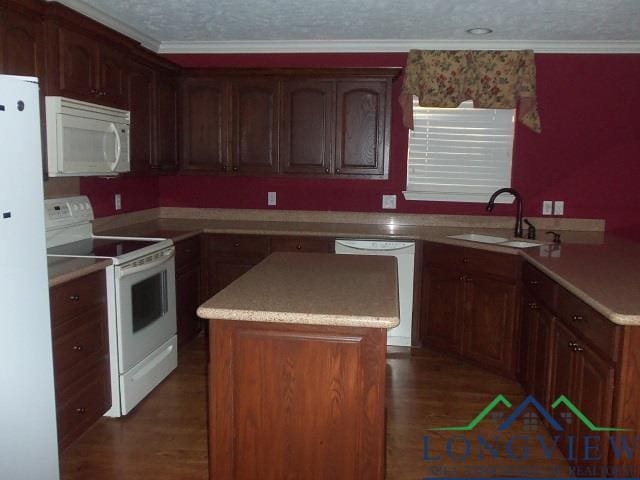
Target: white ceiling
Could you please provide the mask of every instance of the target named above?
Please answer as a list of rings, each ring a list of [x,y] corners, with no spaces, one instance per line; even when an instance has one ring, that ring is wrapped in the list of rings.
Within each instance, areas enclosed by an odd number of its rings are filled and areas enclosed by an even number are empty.
[[[532,48],[537,51],[582,52],[640,52],[640,0],[181,0],[56,0],[141,42],[145,46],[160,53],[249,52],[336,52],[405,51],[411,48]],[[481,36],[469,35],[466,30],[473,27],[487,27],[493,29],[493,33]]]

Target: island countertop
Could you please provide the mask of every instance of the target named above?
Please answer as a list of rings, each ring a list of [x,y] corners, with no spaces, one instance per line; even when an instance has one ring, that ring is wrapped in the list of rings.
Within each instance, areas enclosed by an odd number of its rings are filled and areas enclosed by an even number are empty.
[[[399,325],[399,308],[397,278],[397,263],[395,257],[386,256],[339,255],[320,253],[290,253],[282,252],[273,254],[200,306],[197,313],[201,318],[210,319],[340,326],[383,328],[391,328]]]

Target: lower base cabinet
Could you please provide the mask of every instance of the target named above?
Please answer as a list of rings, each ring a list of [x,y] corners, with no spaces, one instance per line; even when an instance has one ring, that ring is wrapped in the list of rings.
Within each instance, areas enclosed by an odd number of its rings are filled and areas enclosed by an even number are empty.
[[[201,302],[201,258],[200,235],[175,242],[176,256],[175,262],[176,272],[176,309],[178,342],[180,346],[184,345],[196,336],[202,328],[202,323],[196,314],[197,309]]]
[[[111,383],[109,357],[105,271],[101,270],[53,287],[50,292],[54,373],[59,450],[62,451],[99,419],[111,406]]]
[[[520,261],[518,256],[461,247],[436,244],[425,242],[423,251],[422,308],[420,327],[420,337],[424,345],[459,355],[480,365],[510,377],[515,377],[518,363],[516,354],[519,311],[517,301],[519,293],[518,281]]]

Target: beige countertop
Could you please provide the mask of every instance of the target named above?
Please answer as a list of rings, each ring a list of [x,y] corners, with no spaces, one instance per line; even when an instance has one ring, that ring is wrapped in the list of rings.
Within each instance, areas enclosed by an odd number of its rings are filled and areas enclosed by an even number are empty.
[[[150,236],[166,236],[176,241],[202,232],[219,233],[323,236],[361,238],[387,238],[423,240],[481,249],[522,256],[613,322],[622,325],[640,325],[640,244],[624,240],[600,231],[562,231],[562,243],[559,249],[548,244],[542,247],[518,249],[451,239],[447,236],[468,233],[476,233],[506,237],[512,237],[512,229],[463,226],[428,226],[424,225],[336,223],[324,222],[233,220],[226,219],[220,220],[201,218],[161,218],[109,231],[110,234]],[[545,241],[544,229],[539,229],[539,236]]]
[[[399,306],[397,292],[397,263],[395,257],[383,256],[337,255],[321,253],[281,253],[274,253],[206,302],[198,310],[198,317],[211,319],[380,328],[392,328],[399,324]]]
[[[110,259],[77,258],[68,257],[47,257],[49,284],[49,288],[57,285],[105,268],[112,263]]]

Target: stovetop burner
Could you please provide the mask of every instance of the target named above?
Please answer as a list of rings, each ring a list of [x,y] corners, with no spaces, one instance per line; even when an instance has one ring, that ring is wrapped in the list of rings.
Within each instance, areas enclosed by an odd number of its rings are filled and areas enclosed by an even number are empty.
[[[157,240],[144,240],[104,238],[95,237],[53,247],[47,249],[47,254],[52,255],[77,256],[98,257],[112,258],[121,256],[141,249],[159,243]]]

